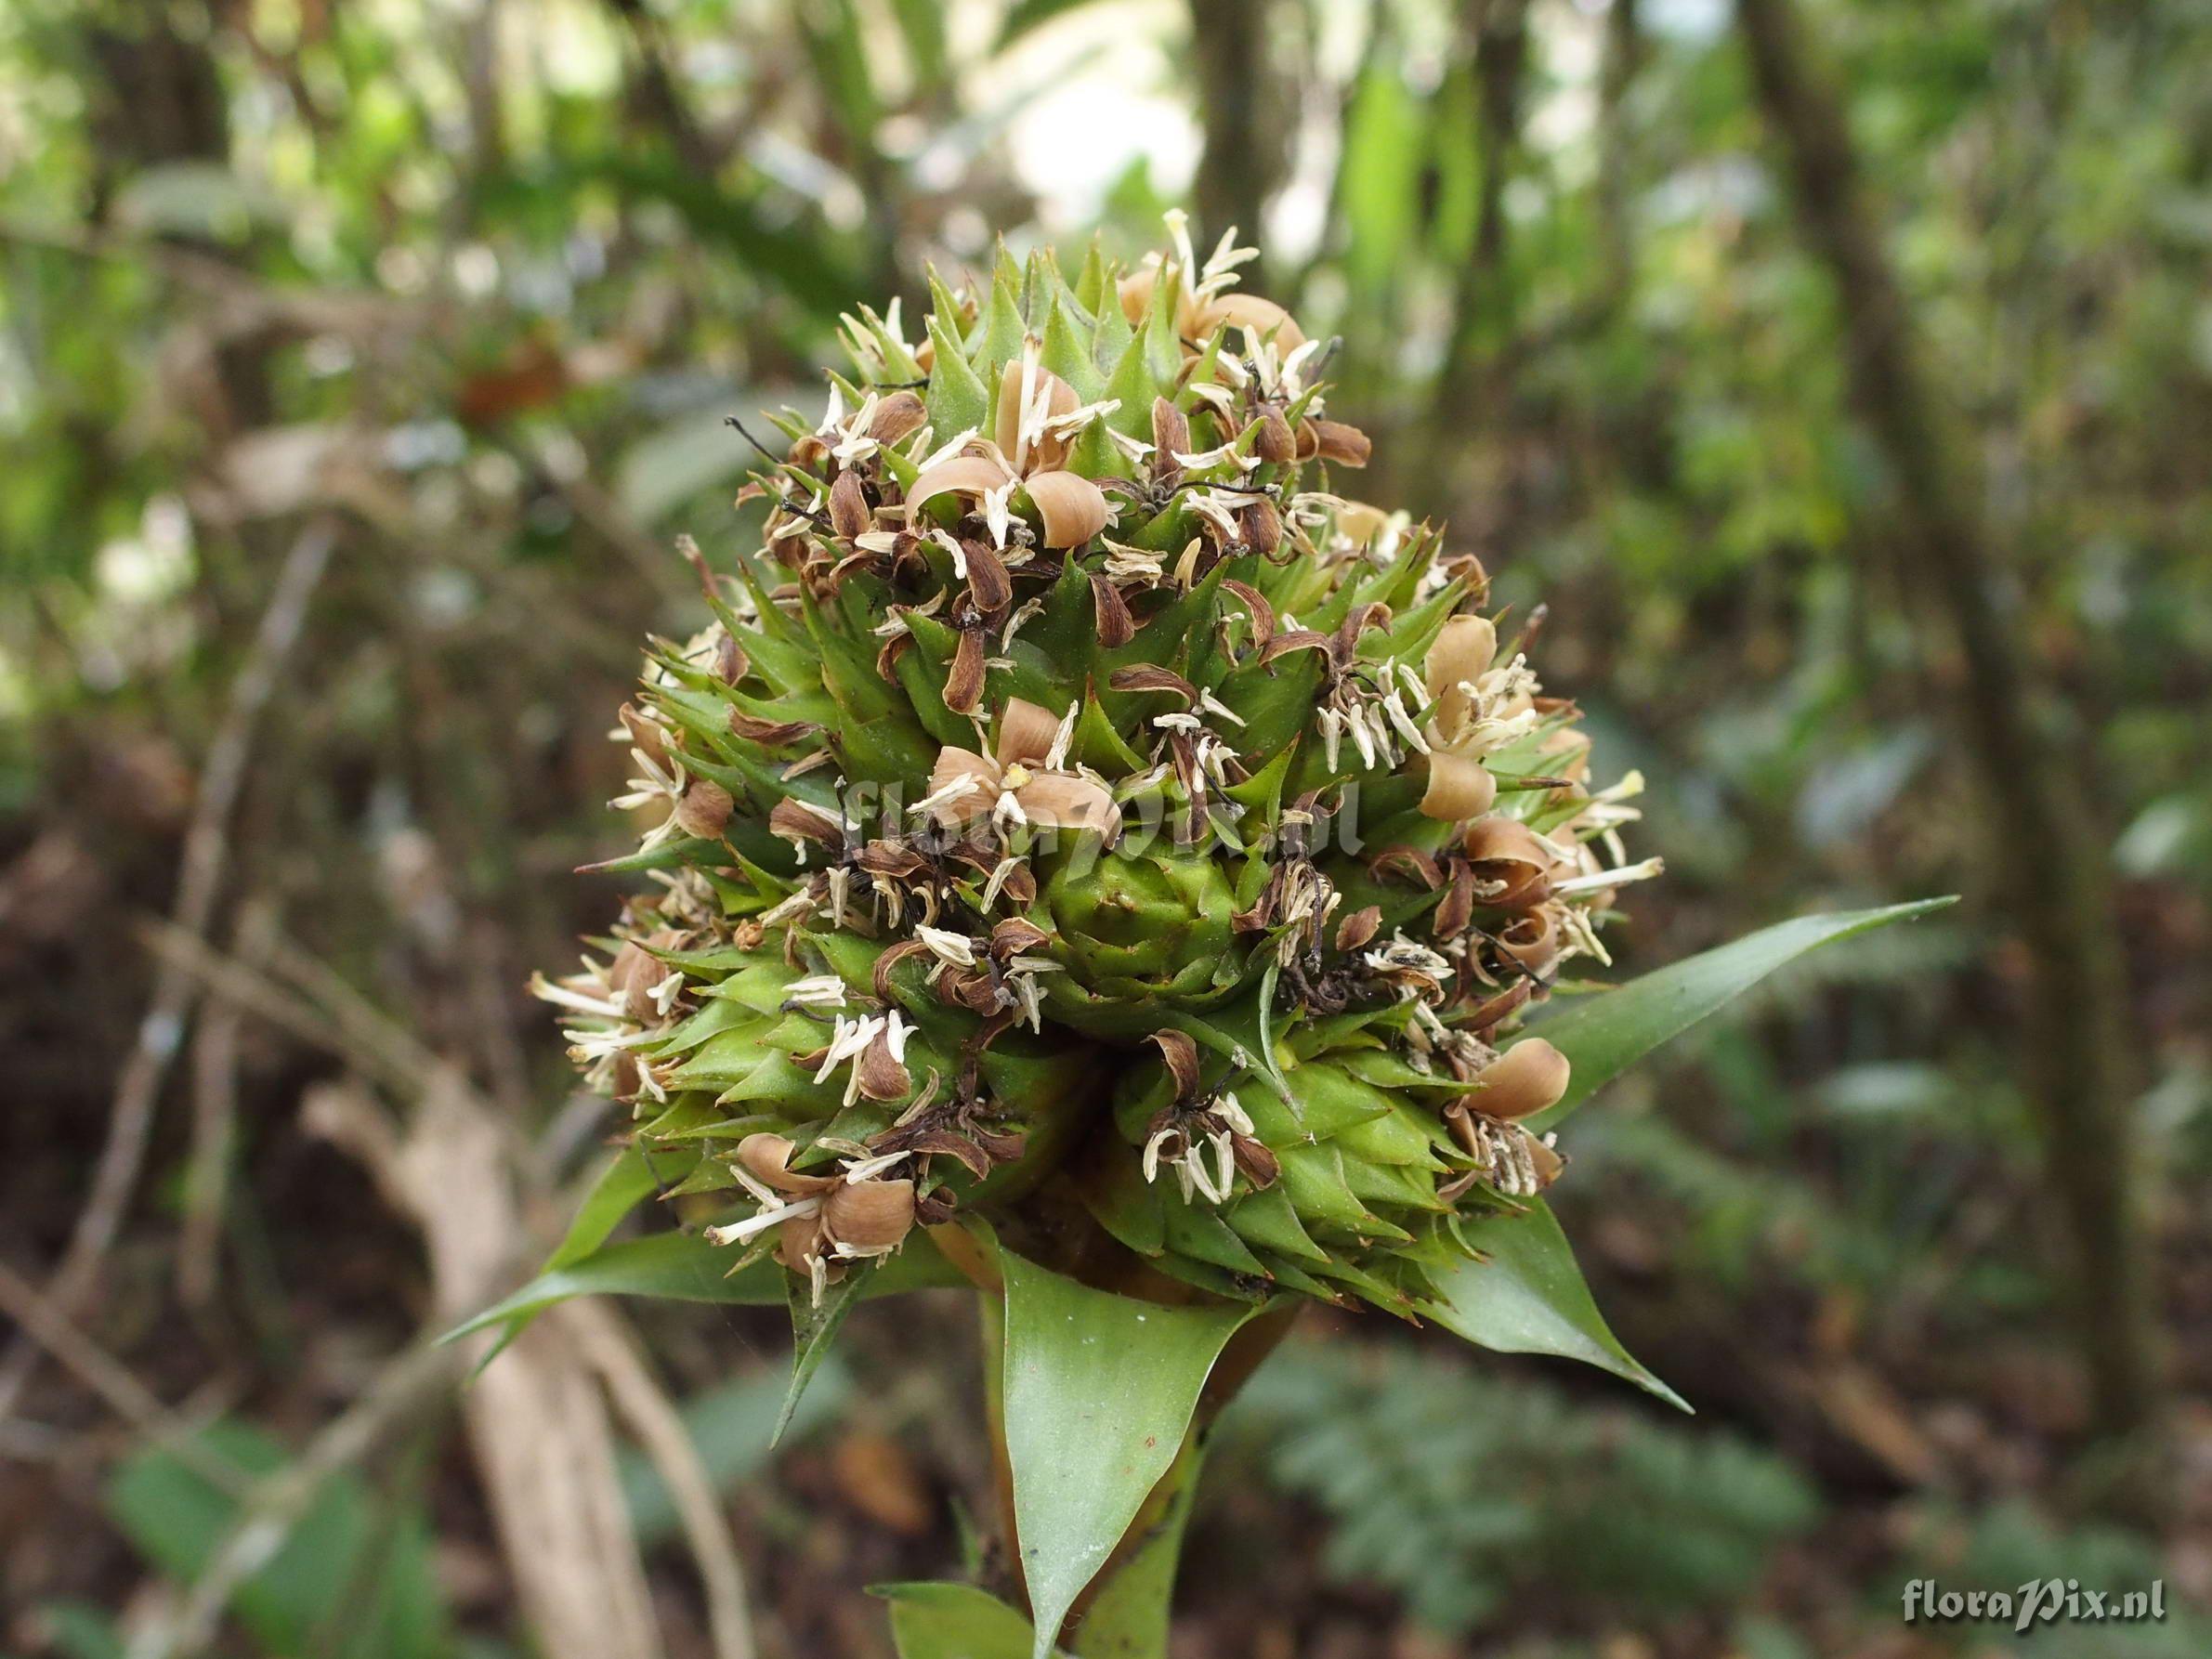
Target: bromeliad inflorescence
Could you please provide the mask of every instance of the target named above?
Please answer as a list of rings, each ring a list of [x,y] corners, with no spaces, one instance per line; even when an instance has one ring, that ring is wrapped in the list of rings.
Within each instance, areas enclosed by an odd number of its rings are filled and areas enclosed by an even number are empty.
[[[1327,408],[1327,344],[1240,284],[1233,238],[1199,259],[1176,218],[1171,249],[1123,272],[1093,255],[1071,283],[1048,253],[968,290],[937,287],[922,340],[905,340],[897,307],[845,319],[857,375],[831,378],[824,413],[781,423],[788,447],[745,490],[768,507],[764,545],[704,578],[714,622],[688,644],[658,643],[618,729],[636,780],[616,803],[652,818],[626,869],[646,884],[577,973],[538,988],[562,1009],[578,1065],[623,1105],[676,1190],[721,1210],[708,1234],[740,1261],[772,1252],[812,1300],[910,1246],[917,1231],[978,1216],[1049,1258],[1108,1250],[1215,1295],[1362,1300],[1411,1317],[1475,1251],[1471,1222],[1512,1215],[1561,1174],[1564,1156],[1526,1122],[1566,1091],[1566,1060],[1519,1023],[1580,961],[1604,962],[1617,890],[1658,869],[1624,857],[1637,777],[1595,790],[1576,706],[1539,686],[1525,627],[1486,613],[1486,574],[1433,529],[1361,503],[1350,490],[1369,444]]]

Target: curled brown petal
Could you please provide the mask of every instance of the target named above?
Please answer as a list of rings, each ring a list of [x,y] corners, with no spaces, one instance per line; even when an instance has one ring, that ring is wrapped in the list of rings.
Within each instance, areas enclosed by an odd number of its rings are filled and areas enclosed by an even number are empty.
[[[1390,606],[1378,601],[1354,606],[1337,631],[1331,649],[1340,664],[1349,664],[1355,655],[1359,638],[1369,627],[1387,627],[1393,615]]]
[[[1247,503],[1240,516],[1241,538],[1252,551],[1263,557],[1272,557],[1282,542],[1282,520],[1271,500],[1261,498]]]
[[[949,745],[941,751],[931,774],[929,793],[935,797],[962,777],[972,779],[975,787],[937,805],[934,810],[939,819],[957,825],[990,812],[1000,792],[1001,770],[995,761],[963,748]]]
[[[1392,874],[1409,876],[1432,891],[1443,883],[1443,874],[1436,861],[1427,854],[1412,847],[1397,846],[1386,850],[1368,862],[1369,872],[1378,877]]]
[[[995,960],[1002,962],[1016,955],[1034,950],[1051,943],[1053,934],[1022,918],[1010,916],[996,925],[992,931],[988,947],[989,955]]]
[[[1263,664],[1269,664],[1280,658],[1297,651],[1310,649],[1328,649],[1331,644],[1329,636],[1315,631],[1302,629],[1274,635],[1261,653],[1260,660]]]
[[[668,764],[667,733],[661,725],[648,717],[634,704],[625,702],[620,710],[620,718],[634,745],[658,765],[664,767]]]
[[[1061,718],[1040,705],[1019,698],[1012,698],[1003,705],[995,751],[1001,767],[1019,763],[1033,766],[1041,764],[1048,756],[1061,724]]]
[[[1200,1081],[1200,1067],[1195,1041],[1182,1030],[1170,1028],[1154,1031],[1147,1039],[1158,1047],[1174,1085],[1176,1102],[1187,1102],[1197,1094]]]
[[[894,999],[894,989],[891,977],[892,972],[901,961],[930,954],[926,946],[915,939],[907,939],[888,947],[878,956],[871,969],[871,982],[874,992],[879,1000],[888,1003]]]
[[[1253,646],[1263,654],[1275,637],[1276,620],[1273,606],[1257,589],[1242,581],[1231,579],[1223,582],[1224,589],[1234,594],[1244,603],[1250,616]]]
[[[1336,936],[1336,948],[1342,951],[1355,950],[1370,942],[1379,932],[1381,920],[1381,911],[1379,906],[1370,905],[1352,913],[1340,924]]]
[[[795,798],[788,797],[777,803],[771,812],[768,826],[771,833],[788,839],[810,841],[824,844],[834,844],[843,839],[842,825],[818,809]]]
[[[661,1012],[650,994],[674,971],[660,961],[636,941],[625,942],[611,962],[607,975],[609,987],[620,993],[624,1012],[633,1021],[647,1022],[657,1018]]]
[[[1213,299],[1197,313],[1192,333],[1202,342],[1218,328],[1227,326],[1243,327],[1261,338],[1272,337],[1278,355],[1286,356],[1305,343],[1306,337],[1285,307],[1260,295],[1233,290]]]
[[[1525,912],[1494,936],[1499,951],[1531,974],[1541,975],[1549,972],[1560,956],[1562,944],[1551,907],[1546,906]]]
[[[1134,637],[1134,623],[1127,606],[1115,585],[1104,575],[1093,573],[1089,579],[1093,596],[1098,643],[1110,649],[1126,646]]]
[[[821,1214],[818,1213],[790,1217],[778,1226],[776,1255],[781,1265],[795,1273],[805,1274],[819,1253],[823,1242],[824,1229]]]
[[[1011,480],[1012,475],[996,459],[984,455],[966,455],[947,460],[924,471],[907,492],[907,506],[910,523],[928,502],[944,493],[953,493],[964,496],[979,496],[988,490],[999,489]]]
[[[1105,528],[1109,514],[1106,500],[1097,485],[1075,473],[1061,471],[1032,472],[1024,486],[1041,518],[1043,546],[1055,550],[1081,547]]]
[[[1181,698],[1186,706],[1196,705],[1198,694],[1196,687],[1180,674],[1158,665],[1144,664],[1115,670],[1109,676],[1109,690],[1133,694],[1158,692],[1171,693]]]
[[[710,779],[700,777],[692,779],[675,808],[674,815],[678,825],[687,835],[713,840],[721,835],[730,817],[735,803],[726,789]]]
[[[937,1155],[950,1156],[962,1164],[971,1175],[980,1179],[989,1174],[991,1160],[987,1149],[969,1137],[940,1128],[901,1137],[901,1143],[906,1150],[920,1156]]]
[[[1450,860],[1452,872],[1448,892],[1432,917],[1432,932],[1438,938],[1450,939],[1464,932],[1472,920],[1473,908],[1473,873],[1463,857]]]
[[[1504,1121],[1517,1120],[1552,1105],[1565,1093],[1572,1069],[1564,1054],[1541,1038],[1527,1038],[1519,1042],[1474,1077],[1474,1090],[1466,1099],[1468,1104],[1483,1115]]]
[[[1525,1005],[1534,994],[1535,986],[1526,977],[1517,977],[1505,989],[1470,1010],[1463,1020],[1464,1027],[1481,1036]]]
[[[971,595],[977,609],[983,612],[993,612],[1009,603],[1013,595],[1011,581],[1005,566],[997,552],[981,542],[964,540],[962,546]]]
[[[994,434],[1001,453],[1012,464],[1027,471],[1042,471],[1055,467],[1064,460],[1071,446],[1067,438],[1051,435],[1041,435],[1026,453],[1016,455],[1019,439],[1024,368],[1021,358],[1010,359],[1002,370]],[[1048,387],[1047,418],[1069,414],[1080,406],[1080,397],[1065,380],[1041,366],[1035,367],[1032,398],[1039,384]]]
[[[897,1246],[912,1227],[915,1214],[915,1191],[911,1180],[876,1180],[842,1183],[826,1198],[821,1215],[824,1234],[835,1243],[864,1253],[882,1253]]]
[[[868,430],[868,436],[881,444],[895,445],[908,438],[927,421],[926,408],[921,397],[911,390],[902,389],[883,399],[879,404]]]
[[[879,650],[875,664],[875,670],[880,679],[888,684],[896,684],[897,678],[897,666],[898,661],[913,646],[911,634],[900,633],[890,636]]]
[[[1184,469],[1176,455],[1191,452],[1191,433],[1187,418],[1171,400],[1157,396],[1150,413],[1154,448],[1153,477],[1160,482],[1173,482]]]
[[[1280,1161],[1275,1153],[1263,1143],[1253,1137],[1239,1134],[1233,1136],[1231,1145],[1236,1168],[1246,1176],[1255,1190],[1263,1190],[1274,1184],[1280,1175]]]
[[[985,679],[986,661],[983,636],[980,626],[960,629],[954,658],[949,667],[942,696],[948,709],[958,714],[972,714],[980,704]]]
[[[1495,626],[1488,619],[1473,614],[1458,614],[1447,620],[1425,655],[1423,664],[1425,685],[1431,699],[1441,699],[1460,683],[1474,681],[1489,669],[1495,660],[1497,641]]]
[[[1497,793],[1496,778],[1476,759],[1438,751],[1429,756],[1429,781],[1419,808],[1423,816],[1449,822],[1478,817],[1491,807]]]
[[[828,508],[831,529],[838,537],[849,540],[864,533],[870,528],[871,519],[858,475],[849,469],[841,473],[829,492]]]
[[[740,1139],[733,1157],[752,1176],[775,1191],[794,1196],[816,1195],[837,1184],[836,1176],[815,1176],[792,1171],[788,1168],[794,1151],[794,1143],[783,1136],[768,1132],[756,1132]]]
[[[1561,850],[1516,819],[1492,815],[1474,820],[1463,838],[1462,848],[1474,871],[1480,888],[1479,900],[1486,907],[1513,910],[1531,908],[1550,896],[1550,870],[1562,860]]]
[[[807,722],[773,722],[754,716],[732,706],[727,716],[728,726],[733,735],[770,747],[786,746],[820,730],[817,725]]]
[[[1052,827],[1096,831],[1109,846],[1119,836],[1121,826],[1120,815],[1107,789],[1089,778],[1072,774],[1046,773],[1036,777],[1015,791],[1015,801],[1029,822]]]
[[[936,986],[939,999],[949,1005],[963,1008],[980,1015],[988,1016],[1000,1008],[1001,992],[989,974],[979,969],[968,970],[949,967],[937,975]]]
[[[1296,441],[1290,426],[1281,411],[1271,404],[1263,408],[1259,417],[1260,430],[1255,438],[1255,451],[1263,461],[1274,464],[1284,464],[1296,460]]]
[[[1365,433],[1345,424],[1323,419],[1314,419],[1307,424],[1312,427],[1317,454],[1323,459],[1352,467],[1367,466],[1371,454],[1371,442]]]
[[[911,1090],[911,1078],[905,1065],[894,1056],[886,1033],[879,1033],[863,1051],[855,1067],[859,1093],[870,1101],[895,1102],[905,1100]]]

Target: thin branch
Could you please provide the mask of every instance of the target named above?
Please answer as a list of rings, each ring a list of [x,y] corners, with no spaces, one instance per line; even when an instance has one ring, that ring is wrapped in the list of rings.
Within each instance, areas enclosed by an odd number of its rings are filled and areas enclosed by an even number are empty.
[[[299,534],[283,562],[246,658],[232,684],[226,710],[202,772],[194,810],[186,835],[172,923],[193,938],[203,938],[211,925],[229,860],[228,827],[241,791],[260,719],[304,626],[310,602],[323,576],[335,540],[334,520],[320,516]],[[196,991],[192,977],[166,963],[157,972],[152,1000],[118,1081],[92,1186],[60,1263],[47,1283],[46,1297],[66,1319],[79,1311],[118,1232],[140,1171],[156,1103],[183,1037]],[[37,1349],[20,1338],[0,1363],[0,1423],[11,1413],[35,1365]]]
[[[687,1428],[638,1354],[627,1325],[602,1300],[582,1299],[564,1307],[586,1362],[598,1371],[615,1407],[645,1450],[672,1495],[702,1580],[716,1659],[754,1659],[755,1651],[741,1563],[717,1495]]]
[[[33,1342],[81,1380],[117,1415],[151,1442],[163,1445],[223,1491],[238,1494],[247,1487],[247,1478],[238,1468],[208,1450],[197,1437],[194,1426],[180,1419],[128,1369],[85,1334],[33,1286],[0,1262],[0,1311]]]

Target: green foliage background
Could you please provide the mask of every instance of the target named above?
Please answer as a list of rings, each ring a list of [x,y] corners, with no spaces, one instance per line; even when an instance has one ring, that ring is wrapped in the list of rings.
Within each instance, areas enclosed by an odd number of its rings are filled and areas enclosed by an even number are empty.
[[[600,920],[610,891],[568,873],[623,841],[599,807],[622,774],[607,728],[644,635],[699,622],[679,532],[724,557],[757,528],[730,500],[749,456],[722,418],[815,399],[841,309],[988,264],[990,237],[1146,248],[1168,204],[1264,232],[1259,288],[1342,342],[1333,406],[1377,438],[1368,498],[1446,518],[1518,606],[1546,605],[1546,680],[1583,701],[1608,765],[1642,767],[1668,880],[1638,893],[1626,973],[1794,914],[1958,890],[1962,908],[1813,960],[1696,1048],[1615,1086],[1577,1119],[1558,1203],[1621,1337],[1705,1414],[1685,1427],[1595,1381],[1334,1324],[1292,1345],[1234,1417],[1192,1527],[1177,1652],[1424,1652],[1465,1632],[1517,1654],[1998,1651],[1974,1626],[1899,1639],[1903,1582],[2166,1577],[2178,1608],[2208,1584],[2212,895],[2212,15],[2186,0],[2127,8],[1967,0],[1800,7],[1838,84],[1933,384],[1966,429],[1999,564],[1988,573],[2047,754],[2081,784],[2117,874],[2109,922],[2129,971],[2140,1186],[2162,1265],[2179,1500],[2121,1529],[2090,1518],[2084,1397],[2064,1317],[2067,1258],[2017,1059],[2018,921],[1992,900],[1986,816],[1956,727],[1961,667],[1896,561],[1897,492],[1845,399],[1846,343],[1832,286],[1798,235],[1726,6],[1713,0],[1021,1],[17,0],[0,23],[0,1052],[14,1090],[0,1143],[0,1260],[38,1280],[71,1232],[154,976],[145,925],[174,905],[182,838],[280,567],[311,528],[335,549],[251,742],[205,938],[244,963],[317,962],[357,1048],[255,1017],[213,1054],[203,1025],[160,1095],[144,1177],[81,1324],[204,1440],[191,1456],[46,1365],[0,1447],[0,1652],[119,1652],[133,1587],[191,1583],[227,1501],[201,1467],[281,1468],[431,1312],[421,1250],[361,1170],[303,1126],[302,1093],[393,1054],[439,1056],[497,1106],[533,1198],[583,1168],[597,1132],[521,979]],[[918,1335],[861,1313],[842,1371],[773,1465],[748,1455],[780,1339],[747,1313],[660,1309],[641,1327],[738,1522],[765,1652],[884,1651],[880,1609],[844,1624],[860,1585],[941,1571],[982,1491],[959,1330]],[[432,1414],[386,1459],[325,1489],[289,1548],[229,1600],[226,1652],[530,1652],[453,1421]],[[635,1467],[628,1485],[677,1652],[700,1652],[664,1493]],[[925,1507],[919,1529],[880,1545],[855,1446],[891,1440]],[[2204,1652],[2189,1613],[2097,1652]]]

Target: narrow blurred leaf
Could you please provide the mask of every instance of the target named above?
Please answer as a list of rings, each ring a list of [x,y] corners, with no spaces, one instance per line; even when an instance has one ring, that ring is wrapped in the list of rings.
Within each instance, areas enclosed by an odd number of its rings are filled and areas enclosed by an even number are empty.
[[[733,1276],[727,1274],[734,1252],[713,1245],[698,1234],[672,1232],[609,1245],[572,1263],[549,1271],[445,1335],[449,1341],[579,1295],[614,1294],[687,1301],[773,1306],[785,1302],[785,1271],[766,1258]],[[912,1234],[898,1253],[861,1277],[861,1295],[870,1298],[910,1289],[967,1283],[941,1259],[923,1234]]]
[[[1534,1024],[1534,1029],[1564,1052],[1572,1064],[1571,1082],[1562,1101],[1531,1122],[1538,1129],[1551,1127],[1639,1059],[1746,992],[1774,972],[1820,946],[1933,912],[1957,902],[1947,895],[1879,908],[1793,919],[1645,975],[1619,988],[1583,999]]]
[[[995,49],[1002,49],[1027,33],[1061,16],[1091,4],[1093,0],[1018,0],[1007,11],[995,44]]]
[[[844,1280],[827,1288],[819,1303],[813,1301],[811,1283],[786,1274],[787,1295],[792,1321],[794,1347],[792,1378],[769,1437],[771,1446],[779,1443],[792,1420],[807,1385],[829,1354],[836,1334],[869,1277],[868,1272],[849,1272]]]

